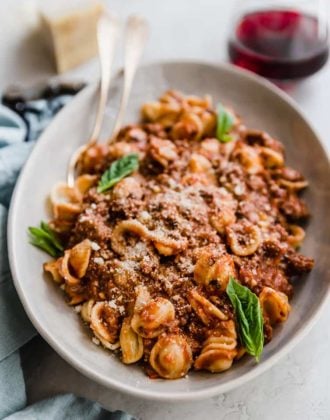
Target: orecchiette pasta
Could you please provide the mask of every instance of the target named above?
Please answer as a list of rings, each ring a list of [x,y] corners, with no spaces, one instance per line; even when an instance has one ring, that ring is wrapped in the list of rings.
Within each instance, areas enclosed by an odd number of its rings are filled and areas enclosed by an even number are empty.
[[[149,238],[153,240],[154,245],[160,254],[167,256],[173,255],[178,253],[186,249],[187,245],[187,241],[188,240],[184,239],[179,240],[164,236],[165,235],[161,232],[150,232]]]
[[[131,321],[131,326],[136,333],[145,338],[154,338],[161,334],[164,330],[175,318],[175,312],[173,304],[168,300],[161,297],[151,299],[141,307],[141,297],[134,309],[134,314]]]
[[[224,207],[223,209],[210,217],[210,222],[215,229],[221,234],[224,234],[227,226],[231,226],[230,225],[235,223],[236,221],[236,217],[235,213],[233,209]]]
[[[273,168],[282,167],[284,164],[284,157],[282,153],[268,147],[260,147],[260,154],[264,162],[265,166],[269,168]]]
[[[283,322],[287,319],[291,308],[288,302],[288,297],[283,293],[275,290],[269,287],[265,287],[259,295],[259,299],[263,313],[264,317],[268,319],[271,325],[274,325],[278,323]]]
[[[211,283],[216,285],[219,291],[225,291],[230,278],[236,276],[236,272],[233,260],[231,256],[227,255],[217,255],[216,253],[209,250],[205,250],[200,256],[197,261],[194,272],[194,278],[197,283],[207,286]]]
[[[111,245],[114,251],[121,255],[125,255],[127,248],[125,241],[125,234],[129,233],[134,234],[146,240],[152,241],[158,252],[164,255],[173,255],[183,250],[187,245],[187,239],[178,240],[165,236],[162,231],[150,231],[147,227],[137,220],[126,220],[121,222],[114,228],[111,239]]]
[[[126,199],[129,197],[133,197],[137,199],[141,199],[143,195],[143,191],[139,182],[135,177],[130,176],[123,179],[117,184],[114,186],[113,191],[113,197],[116,199]]]
[[[219,328],[210,332],[209,336],[205,342],[204,342],[202,351],[195,361],[194,366],[197,370],[204,369],[213,372],[221,372],[230,368],[234,359],[237,355],[237,336],[234,322],[230,319],[229,321],[223,322]]]
[[[197,154],[196,153],[191,156],[189,163],[189,167],[192,173],[204,174],[210,184],[216,184],[216,178],[214,170],[213,170],[211,162],[205,157],[203,155]]]
[[[223,234],[225,233],[226,227],[236,222],[236,214],[237,204],[233,197],[233,195],[226,190],[221,188],[221,192],[214,202],[214,207],[211,212],[209,220],[211,225],[216,229],[218,233]]]
[[[103,346],[108,349],[113,350],[119,347],[118,336],[119,331],[118,318],[119,318],[118,313],[115,309],[111,308],[107,302],[98,302],[94,304],[91,310],[90,319],[90,326],[93,331],[95,336],[99,339]]]
[[[59,272],[60,274],[68,285],[76,285],[80,283],[80,280],[86,273],[90,258],[91,254],[91,244],[89,240],[85,240],[70,249],[65,251],[63,258],[61,258],[61,263],[59,267]]]
[[[228,242],[231,249],[234,254],[240,256],[247,256],[253,254],[257,250],[261,243],[262,239],[260,229],[256,226],[251,223],[246,221],[245,223],[238,223],[230,225],[226,230]]]
[[[62,219],[70,221],[78,215],[81,211],[81,195],[76,188],[72,188],[68,186],[64,183],[59,183],[53,187],[50,196],[53,211],[55,219]]]
[[[84,168],[84,173],[90,173],[94,171],[100,164],[108,154],[108,147],[104,144],[98,143],[92,145],[86,149],[82,155],[78,164],[78,169]]]
[[[305,232],[303,228],[300,226],[291,224],[287,226],[287,229],[289,233],[288,239],[287,239],[289,244],[293,247],[296,248],[300,247],[305,237]]]
[[[233,154],[232,154],[234,158],[238,159],[240,163],[245,170],[249,174],[256,174],[262,171],[263,167],[261,159],[258,151],[254,148],[245,144],[240,144],[240,147],[235,148]]]
[[[73,247],[70,251],[69,262],[74,272],[78,278],[83,278],[86,273],[88,266],[91,254],[91,242],[87,239],[86,239]]]
[[[305,180],[301,180],[293,181],[282,178],[281,177],[278,181],[279,185],[291,191],[298,191],[303,189],[307,187],[308,186],[308,182]]]
[[[71,274],[71,271],[69,262],[71,250],[66,250],[64,254],[63,258],[61,258],[60,273],[61,275],[64,279],[66,284],[72,286],[77,285],[80,283],[80,279],[73,274]]]
[[[111,246],[114,251],[121,255],[125,255],[127,248],[125,238],[125,234],[131,233],[138,236],[142,238],[149,238],[149,232],[147,228],[140,222],[136,220],[125,220],[117,224],[112,233],[111,240]]]
[[[59,258],[44,264],[44,269],[62,289],[68,301],[93,335],[93,342],[115,351],[124,364],[140,363],[151,378],[175,379],[183,377],[190,369],[223,372],[246,353],[253,354],[245,335],[238,340],[236,330],[241,331],[243,319],[239,310],[246,311],[246,319],[259,327],[257,348],[261,351],[262,333],[266,344],[271,340],[274,324],[285,321],[290,311],[289,300],[294,284],[291,280],[313,269],[313,260],[296,252],[306,235],[301,225],[309,215],[307,206],[300,196],[300,190],[308,186],[302,174],[286,165],[284,149],[280,142],[265,132],[248,128],[237,114],[225,104],[215,109],[209,96],[199,97],[171,90],[165,93],[156,101],[145,104],[141,109],[142,121],[120,128],[112,144],[95,144],[87,148],[77,163],[77,177],[73,188],[64,183],[56,184],[50,195],[54,219],[29,230],[31,242]],[[259,300],[264,322],[253,322],[256,314],[244,300],[250,297],[254,306]],[[256,296],[238,286],[233,288],[236,283],[249,288]]]
[[[192,364],[192,354],[191,349],[185,337],[179,334],[165,334],[160,337],[152,349],[150,356],[150,363],[154,370],[158,373],[160,377],[167,379],[176,379],[185,376]]]
[[[200,146],[199,153],[204,156],[208,159],[210,160],[212,159],[219,154],[220,148],[220,144],[218,140],[213,138],[209,139],[206,139],[200,142]]]
[[[80,314],[82,318],[85,322],[89,324],[91,321],[91,315],[92,309],[94,305],[95,301],[91,299],[82,304]]]
[[[86,193],[92,186],[94,186],[97,180],[97,176],[93,175],[85,174],[78,177],[75,182],[75,186],[78,191],[82,194]]]
[[[146,120],[152,122],[156,122],[161,124],[166,127],[170,127],[174,123],[176,122],[178,118],[181,111],[181,106],[175,101],[165,103],[163,102],[153,102],[147,103],[141,108],[142,113],[142,117]]]
[[[211,324],[215,321],[224,320],[228,319],[227,315],[225,314],[218,308],[210,302],[210,301],[200,294],[193,288],[188,295],[188,299],[193,309],[199,317],[203,323],[207,326]]]
[[[56,283],[60,284],[64,282],[64,280],[61,274],[60,273],[60,269],[62,261],[62,258],[59,258],[59,259],[45,263],[43,267],[45,271],[50,273],[53,279]]]
[[[120,335],[120,345],[122,353],[122,360],[125,364],[129,364],[134,363],[141,359],[143,355],[143,341],[140,335],[139,335],[132,329],[130,320],[129,318],[125,318],[122,324]]]
[[[119,141],[112,144],[109,147],[109,154],[114,158],[112,159],[117,159],[121,158],[126,155],[132,153],[137,153],[139,152],[139,148],[134,143],[130,143],[122,142]]]
[[[150,142],[150,153],[153,158],[158,162],[166,168],[170,162],[174,161],[178,157],[175,144],[169,140],[159,139],[152,135]]]
[[[64,286],[64,290],[69,299],[69,304],[74,306],[79,304],[83,302],[87,299],[87,293],[85,288],[80,284],[71,284],[66,282]]]
[[[171,135],[176,139],[181,138],[195,139],[200,139],[203,134],[204,128],[203,122],[200,117],[196,114],[192,112],[187,111],[182,115],[177,123],[173,126]]]

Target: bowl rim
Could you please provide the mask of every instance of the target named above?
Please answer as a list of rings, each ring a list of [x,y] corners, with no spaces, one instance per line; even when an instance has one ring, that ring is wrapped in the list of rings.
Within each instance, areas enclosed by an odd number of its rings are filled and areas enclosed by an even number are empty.
[[[132,385],[128,385],[123,381],[113,380],[110,376],[106,377],[90,368],[74,357],[57,341],[51,335],[48,331],[44,329],[41,322],[35,316],[18,278],[17,263],[15,258],[14,237],[14,225],[17,208],[16,203],[21,181],[28,167],[24,166],[17,181],[11,201],[8,218],[7,232],[8,252],[9,262],[15,288],[26,313],[37,331],[54,350],[68,363],[84,375],[107,388],[112,388],[142,399],[164,401],[188,401],[206,399],[234,389],[245,384],[260,375],[271,367],[293,349],[308,333],[319,319],[326,305],[330,295],[330,283],[316,311],[306,323],[298,330],[293,338],[264,362],[255,366],[248,372],[243,375],[218,385],[208,387],[202,390],[192,391],[168,392],[164,393],[160,391],[145,391]],[[234,73],[248,80],[254,81],[270,90],[290,106],[302,117],[305,123],[311,129],[329,163],[329,156],[315,128],[297,104],[292,98],[269,81],[247,70],[238,68],[228,63],[216,63],[211,61],[183,59],[184,60],[160,60],[147,62],[139,68],[147,68],[165,65],[204,65],[215,69]],[[97,88],[99,82],[93,82],[80,91],[64,109],[75,108],[75,102],[80,100],[83,96]],[[58,114],[47,127],[57,125]],[[116,80],[123,72],[121,68],[114,76],[112,80]],[[37,142],[43,141],[48,128],[47,128]],[[35,148],[29,158],[35,153]]]

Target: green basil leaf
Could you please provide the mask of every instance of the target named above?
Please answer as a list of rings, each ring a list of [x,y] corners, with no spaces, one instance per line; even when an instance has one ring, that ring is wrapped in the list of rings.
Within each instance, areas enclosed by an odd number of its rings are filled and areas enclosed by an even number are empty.
[[[263,349],[264,338],[263,331],[263,317],[258,297],[248,288],[240,284],[232,277],[231,277],[226,290],[228,296],[234,308],[235,314],[239,329],[239,333],[242,343],[250,355],[255,356],[258,362]]]
[[[36,237],[32,237],[30,241],[31,244],[41,249],[50,255],[55,258],[59,256],[58,253],[58,251],[48,242],[42,238]]]
[[[234,120],[233,116],[227,111],[221,103],[219,103],[217,109],[217,122],[216,135],[217,139],[221,142],[226,143],[232,140],[232,137],[228,134],[232,126],[233,126]]]
[[[104,173],[101,178],[98,185],[97,190],[100,193],[104,192],[112,187],[122,179],[129,175],[137,169],[139,164],[138,158],[138,154],[133,153],[125,156],[124,157],[113,162],[108,169]]]
[[[48,225],[48,224],[42,221],[39,227],[29,227],[28,229],[30,236],[30,243],[35,246],[43,250],[53,257],[58,257],[62,255],[63,251],[63,247],[60,242],[56,235]]]
[[[43,221],[41,221],[41,229],[46,233],[47,233],[49,238],[52,242],[56,249],[60,250],[58,251],[63,251],[64,249],[53,230],[50,228],[48,224]]]

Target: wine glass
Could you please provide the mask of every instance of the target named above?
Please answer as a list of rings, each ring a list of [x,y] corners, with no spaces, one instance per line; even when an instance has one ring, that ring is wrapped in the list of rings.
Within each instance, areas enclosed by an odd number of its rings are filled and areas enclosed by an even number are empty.
[[[294,82],[310,76],[322,68],[328,60],[329,52],[329,47],[328,43],[329,37],[327,21],[327,0],[293,0],[289,1],[273,0],[239,0],[237,4],[234,17],[233,28],[228,41],[228,51],[231,62],[236,65],[252,71],[273,81],[282,87],[287,88]]]

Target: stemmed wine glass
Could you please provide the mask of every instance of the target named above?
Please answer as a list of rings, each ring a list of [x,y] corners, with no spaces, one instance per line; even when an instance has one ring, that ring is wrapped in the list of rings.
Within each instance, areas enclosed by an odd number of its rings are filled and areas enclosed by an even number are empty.
[[[327,61],[329,54],[329,37],[327,21],[327,0],[291,0],[285,1],[277,0],[238,0],[236,8],[236,12],[234,16],[233,29],[230,35],[228,45],[228,51],[231,62],[236,65],[250,70],[273,81],[283,87],[289,86],[293,82],[308,77],[322,68]]]

